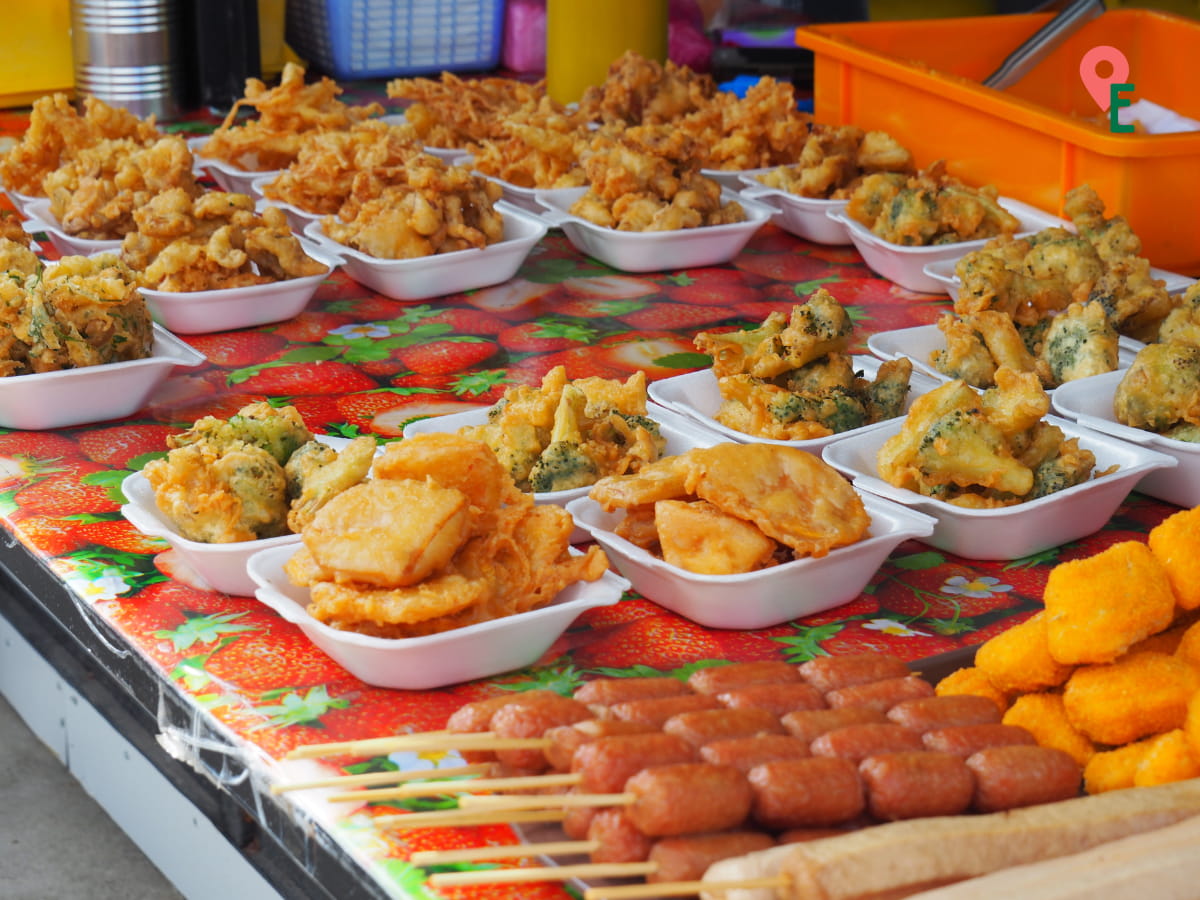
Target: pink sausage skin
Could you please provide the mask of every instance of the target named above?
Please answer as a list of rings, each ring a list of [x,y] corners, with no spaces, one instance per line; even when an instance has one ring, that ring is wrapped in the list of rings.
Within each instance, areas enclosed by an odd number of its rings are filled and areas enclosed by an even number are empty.
[[[1081,766],[1063,750],[1035,745],[1015,744],[981,750],[966,759],[966,764],[975,775],[976,787],[971,807],[980,812],[993,812],[1067,799],[1078,795],[1082,779]]]
[[[859,763],[859,772],[867,793],[869,811],[877,818],[886,821],[924,817],[957,815],[967,810],[971,803],[975,787],[974,775],[962,757],[953,754],[928,751],[916,751],[868,757]]]

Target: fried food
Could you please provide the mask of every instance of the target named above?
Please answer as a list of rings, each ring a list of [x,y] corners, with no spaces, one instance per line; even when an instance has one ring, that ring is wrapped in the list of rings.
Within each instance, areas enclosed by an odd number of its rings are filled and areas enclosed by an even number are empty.
[[[137,146],[147,146],[162,137],[153,116],[141,120],[123,107],[114,107],[95,97],[84,97],[82,115],[63,92],[40,97],[33,103],[28,127],[14,147],[0,157],[0,181],[10,190],[30,196],[48,196],[42,186],[44,178],[78,156],[82,150],[104,141],[128,141]]]
[[[646,416],[646,380],[644,372],[635,373],[625,381],[592,377],[568,381],[565,368],[558,366],[547,373],[538,387],[518,386],[507,389],[503,398],[489,410],[487,424],[461,428],[459,434],[487,444],[514,483],[523,491],[541,493],[589,486],[604,476],[636,472],[660,458],[667,445],[658,423]]]
[[[1165,343],[1179,343],[1200,346],[1200,281],[1196,281],[1184,292],[1175,308],[1167,315],[1159,329],[1158,339]]]
[[[704,500],[689,501],[673,500],[659,500],[654,504],[653,519],[660,553],[666,563],[700,574],[723,574],[754,571],[772,564],[779,545],[754,524],[723,512],[714,505]]]
[[[669,61],[662,63],[648,59],[633,51],[628,51],[612,63],[602,84],[588,88],[579,102],[580,110],[589,121],[630,125],[670,123],[704,107],[716,94],[716,85],[711,76],[698,73]]]
[[[826,199],[840,199],[849,196],[866,175],[879,172],[911,174],[915,167],[911,153],[884,131],[866,132],[854,126],[833,126],[814,124],[793,164],[779,166],[756,177],[763,184],[804,197]]]
[[[316,441],[293,406],[274,408],[264,401],[245,406],[227,420],[209,416],[196,420],[188,431],[167,438],[167,458],[150,461],[142,470],[154,491],[156,505],[186,539],[207,543],[228,543],[285,535],[308,521],[337,494],[366,478],[376,445],[371,437],[358,437],[339,452]]]
[[[327,216],[322,222],[327,237],[380,259],[409,259],[473,248],[480,249],[500,241],[504,233],[503,216],[495,207],[503,192],[493,181],[427,154],[419,154],[389,172],[386,182],[368,172],[355,175],[350,195],[336,216]]]
[[[1067,715],[1061,694],[1049,692],[1023,694],[1016,698],[1002,718],[1003,724],[1022,727],[1031,733],[1040,745],[1059,749],[1069,754],[1081,767],[1085,767],[1097,749],[1096,745],[1073,725]]]
[[[194,198],[201,190],[194,174],[192,154],[182,136],[164,136],[152,144],[141,145],[130,139],[102,141],[82,149],[71,159],[43,179],[43,187],[50,200],[50,211],[66,233],[88,239],[119,239],[134,229],[135,211],[165,190],[179,190]]]
[[[1149,344],[1138,352],[1133,362],[1121,378],[1114,395],[1114,413],[1117,420],[1128,426],[1156,432],[1186,440],[1195,440],[1195,430],[1187,427],[1200,425],[1200,346],[1172,342],[1156,344]]]
[[[1142,652],[1127,655],[1110,664],[1082,666],[1074,672],[1063,689],[1063,700],[1069,720],[1085,735],[1099,744],[1119,745],[1184,726],[1189,701],[1200,688],[1200,674],[1180,660],[1170,655],[1152,652]]]
[[[1049,411],[1049,399],[1035,374],[1014,372],[1001,366],[996,375],[996,386],[980,394],[960,379],[947,382],[915,400],[900,431],[886,440],[876,455],[880,476],[891,484],[950,503],[973,508],[997,508],[1039,498],[1106,473],[1094,473],[1095,455],[1042,418]]]
[[[754,329],[726,332],[701,332],[693,339],[697,348],[713,357],[713,369],[723,401],[714,418],[732,429],[758,437],[780,440],[804,440],[839,433],[900,415],[909,390],[912,362],[904,357],[882,363],[873,382],[857,374],[846,351],[853,326],[848,313],[823,287],[810,295],[804,303],[793,307],[789,317],[775,311]]]
[[[1200,506],[1192,509],[1176,512],[1151,529],[1147,539],[1148,546],[1165,571],[1175,596],[1178,607],[1184,610],[1200,609]],[[1195,633],[1200,639],[1200,629]]]
[[[558,506],[536,506],[528,495],[521,493],[483,444],[455,435],[426,434],[407,438],[375,468],[374,478],[340,494],[319,510],[303,533],[303,548],[284,567],[291,580],[310,589],[309,613],[333,627],[393,638],[431,634],[545,606],[571,582],[597,580],[607,568],[607,558],[597,546],[580,555],[571,555],[568,542],[574,526],[570,514]]]
[[[472,169],[520,187],[550,189],[577,187],[586,184],[586,176],[579,158],[592,139],[586,121],[578,111],[568,111],[544,96],[536,106],[526,106],[515,112],[497,127],[495,134],[471,145]]]
[[[928,246],[1014,234],[1020,222],[999,204],[995,187],[973,188],[946,174],[944,161],[939,161],[911,176],[893,172],[876,172],[864,177],[848,198],[847,213],[885,241],[904,246]]]
[[[136,274],[111,253],[96,257],[68,256],[46,270],[29,259],[29,252],[18,247],[8,252],[9,263],[15,265],[0,282],[0,377],[78,368],[145,358],[153,352],[153,334],[151,317],[138,288]]]
[[[360,106],[350,106],[337,99],[343,91],[331,78],[325,77],[306,85],[304,68],[289,61],[283,69],[279,84],[269,87],[259,78],[246,78],[244,96],[235,102],[220,125],[197,152],[201,157],[220,160],[246,171],[264,171],[285,168],[295,160],[307,133],[346,129],[368,117],[382,114],[383,108],[378,102]],[[254,108],[258,114],[256,118],[239,122],[239,113],[246,108]]]
[[[706,501],[722,514],[756,526],[765,536],[789,549],[792,558],[824,556],[834,549],[860,540],[867,532],[871,521],[858,495],[844,478],[816,457],[795,448],[777,445],[728,443],[708,448],[697,448],[657,461],[635,474],[607,477],[597,482],[588,495],[608,511],[656,505],[655,524],[662,544],[664,526],[657,518],[657,503],[668,500]],[[687,521],[694,532],[707,521],[719,529],[724,517],[692,515]],[[741,552],[726,554],[730,561],[754,558],[767,565],[767,558]],[[679,510],[669,507],[668,515]],[[706,564],[711,574],[714,565]]]
[[[210,192],[195,196],[180,188],[165,190],[133,213],[136,228],[122,240],[122,259],[140,271],[143,286],[163,291],[188,292],[232,288],[324,274],[329,267],[307,255],[288,225],[284,212],[272,206],[257,213],[255,201],[246,194]]]
[[[1006,695],[1039,691],[1063,684],[1072,672],[1072,666],[1058,661],[1051,655],[1047,637],[1046,616],[1044,612],[1039,612],[1023,622],[1009,628],[982,644],[976,653],[975,666],[995,689]]]
[[[544,81],[526,82],[502,77],[462,78],[451,72],[443,71],[438,78],[398,78],[387,83],[387,97],[411,101],[405,110],[405,118],[424,145],[442,148],[470,149],[471,145],[502,136],[506,120],[542,103],[546,98]]]

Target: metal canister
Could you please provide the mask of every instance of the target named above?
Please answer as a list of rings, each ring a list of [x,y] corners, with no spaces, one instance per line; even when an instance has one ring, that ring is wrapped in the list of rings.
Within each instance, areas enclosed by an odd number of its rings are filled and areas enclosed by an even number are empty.
[[[114,106],[123,107],[142,118],[153,114],[160,120],[170,120],[178,116],[184,75],[181,35],[180,4],[175,0],[71,0],[75,85],[78,94],[95,96]]]

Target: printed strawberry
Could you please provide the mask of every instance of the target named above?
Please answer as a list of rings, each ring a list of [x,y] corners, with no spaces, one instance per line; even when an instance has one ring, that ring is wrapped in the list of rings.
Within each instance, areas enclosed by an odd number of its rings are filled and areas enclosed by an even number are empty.
[[[258,392],[270,396],[284,396],[314,394],[344,394],[367,390],[376,386],[375,382],[355,367],[343,362],[326,360],[309,363],[263,367],[237,384],[244,391]]]
[[[236,368],[258,364],[275,359],[288,344],[287,339],[277,333],[244,330],[235,332],[187,336],[186,341],[195,349],[204,354],[211,363],[217,366]]]
[[[544,319],[512,326],[500,332],[497,339],[502,347],[513,353],[539,353],[556,351],[589,344],[595,338],[596,330],[590,327],[566,320]]]
[[[833,276],[859,277],[863,273],[856,267],[837,266],[792,250],[787,252],[742,253],[732,262],[738,269],[756,274],[773,281],[784,282],[803,282]]]
[[[721,658],[737,662],[781,659],[782,648],[781,644],[773,640],[770,634],[765,631],[720,630],[712,632],[721,650]]]
[[[692,330],[736,317],[734,309],[724,306],[691,306],[669,303],[661,303],[652,305],[632,313],[620,316],[620,320],[628,326],[641,329],[682,330]]]
[[[872,617],[878,613],[880,606],[879,601],[872,596],[864,594],[846,603],[828,610],[807,616],[799,620],[804,627],[813,627],[834,622],[838,622],[853,618]]]
[[[438,324],[449,325],[453,334],[496,337],[511,324],[505,319],[479,309],[453,307],[436,309],[432,307],[425,306],[406,310],[402,318],[406,321],[418,322],[422,324]]]
[[[408,311],[410,304],[378,295],[373,294],[367,296],[333,302],[324,306],[327,312],[352,315],[356,320],[364,322],[379,322],[401,318]]]
[[[295,343],[321,343],[330,332],[337,328],[355,322],[356,318],[349,315],[313,310],[308,310],[274,328],[273,334]]]
[[[721,647],[713,633],[694,623],[674,616],[659,615],[641,618],[608,630],[596,641],[575,650],[573,657],[575,664],[583,669],[599,666],[620,668],[642,665],[666,671],[698,660],[723,658]]]
[[[181,433],[183,429],[161,424],[129,424],[82,432],[79,436],[79,446],[84,455],[96,462],[118,469],[140,468],[140,465],[130,465],[135,461],[143,463],[150,457],[167,453],[167,437]]]
[[[109,616],[150,655],[169,671],[187,657],[195,655],[197,648],[209,644],[214,645],[223,638],[246,631],[250,626],[240,621],[247,615],[246,610],[219,593],[193,588],[184,584],[169,581],[150,584],[131,597],[124,596],[109,607]]]
[[[679,273],[668,278],[665,290],[668,297],[677,302],[705,306],[735,306],[740,303],[752,302],[758,298],[760,292],[754,287],[744,283],[742,273],[727,269],[695,270]]]
[[[807,251],[810,256],[835,264],[846,265],[854,265],[862,263],[861,257],[855,247],[851,245],[815,245]]]
[[[492,341],[476,337],[466,336],[438,339],[400,349],[397,354],[405,366],[417,373],[437,375],[463,371],[483,362],[495,354],[498,346]]]
[[[528,319],[551,311],[546,304],[550,295],[556,292],[558,285],[533,282],[524,279],[516,278],[495,286],[485,288],[469,295],[465,300],[469,305],[484,312],[505,318]]]
[[[416,419],[479,408],[480,404],[461,402],[423,394],[406,395],[393,390],[351,395],[337,400],[338,411],[346,422],[363,430],[390,437],[397,437],[402,434],[404,425]]]
[[[24,545],[42,554],[51,557],[69,553],[84,546],[87,542],[77,531],[77,527],[68,520],[37,515],[27,515],[12,518],[17,539]]]
[[[820,648],[831,655],[869,652],[889,654],[908,660],[922,659],[948,651],[958,646],[958,642],[953,638],[932,632],[925,628],[909,627],[902,622],[882,618],[862,622],[858,621],[848,622],[830,636],[820,641]]]
[[[49,460],[79,456],[81,450],[75,440],[54,432],[22,431],[11,431],[0,435],[0,457],[26,457],[37,460]]]
[[[427,375],[411,373],[394,378],[391,383],[394,387],[410,389],[415,393],[441,393],[452,394],[455,398],[476,403],[493,403],[502,397],[509,381],[504,370],[498,369],[489,369],[450,375]]]
[[[61,517],[86,513],[97,514],[119,510],[121,503],[117,500],[120,474],[96,465],[93,471],[86,474],[74,472],[44,478],[18,491],[13,498],[17,505],[25,513]]]
[[[77,526],[77,534],[88,543],[108,547],[128,553],[141,554],[156,554],[163,551],[168,545],[162,539],[144,534],[123,518],[114,518],[83,522]]]
[[[293,398],[288,402],[300,414],[308,428],[315,432],[326,432],[330,423],[336,423],[342,421],[342,417],[337,407],[337,398],[330,395],[311,395]]]
[[[528,357],[512,365],[509,372],[510,378],[515,378],[517,372],[535,373],[539,382],[544,374],[560,364],[565,368],[568,379],[575,379],[595,376],[606,378],[625,378],[627,373],[597,359],[592,348],[585,347]]]
[[[583,612],[576,622],[587,625],[589,629],[596,630],[622,624],[649,616],[662,616],[663,608],[643,598],[627,597],[614,605],[595,608]]]
[[[183,405],[173,410],[168,420],[174,422],[192,422],[204,416],[209,415],[219,418],[226,419],[240,411],[244,406],[267,399],[264,393],[235,392],[212,397],[199,398],[195,403]]]
[[[671,337],[642,340],[629,340],[594,349],[593,353],[602,364],[627,373],[643,370],[649,380],[668,377],[711,366],[709,358],[696,350],[691,339],[675,335]]]
[[[292,689],[343,680],[350,676],[343,668],[314,645],[298,628],[281,623],[267,630],[248,632],[222,644],[202,661],[203,671],[220,682],[235,686],[238,690],[259,693],[287,688]]]
[[[618,275],[568,278],[561,283],[562,288],[572,295],[610,301],[615,300],[627,300],[652,295],[660,292],[660,287],[655,282],[642,278]]]
[[[575,296],[568,294],[555,300],[554,309],[557,314],[574,318],[614,320],[620,317],[646,308],[651,300],[647,298],[619,299],[610,300],[592,297]]]

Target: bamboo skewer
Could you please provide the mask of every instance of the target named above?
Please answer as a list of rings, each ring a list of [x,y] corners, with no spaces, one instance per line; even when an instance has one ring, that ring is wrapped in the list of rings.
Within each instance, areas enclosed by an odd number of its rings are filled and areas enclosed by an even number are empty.
[[[342,742],[335,742],[298,747],[289,752],[285,759],[303,759],[334,755],[372,756],[408,750],[449,749],[491,750],[498,749],[543,749],[550,744],[545,738],[501,738],[490,732],[477,732],[455,733],[442,731],[407,734]]]
[[[464,809],[520,810],[594,806],[627,806],[636,802],[636,795],[631,793],[613,793],[611,794],[560,794],[511,796],[503,795],[484,795],[464,794],[459,799],[459,808]]]
[[[513,810],[473,810],[449,809],[403,814],[375,816],[373,822],[387,827],[404,830],[416,828],[455,827],[475,825],[528,823],[561,821],[565,814],[561,809]]]
[[[489,846],[448,850],[434,850],[422,851],[412,854],[409,861],[416,865],[427,866],[461,862],[530,856],[541,856],[590,854],[600,847],[600,841],[560,841],[535,844],[523,844],[503,846]]]
[[[565,773],[560,775],[517,777],[493,779],[483,778],[479,779],[436,781],[432,780],[414,784],[406,784],[395,787],[340,793],[326,798],[331,802],[368,802],[377,800],[437,796],[455,792],[453,786],[472,791],[498,790],[507,788],[524,789],[536,787],[569,786],[579,783],[579,776]]]
[[[777,875],[738,881],[689,881],[588,887],[584,892],[584,900],[633,900],[637,898],[694,896],[702,891],[718,895],[730,890],[781,889],[788,885],[788,880]]]
[[[393,784],[418,780],[449,779],[465,775],[486,774],[493,771],[492,764],[481,763],[432,770],[394,771],[384,771],[334,776],[302,782],[272,785],[270,789],[274,795],[298,790],[329,787],[369,786],[383,784]]]
[[[563,866],[555,866],[445,873],[437,873],[429,877],[429,884],[434,887],[443,887],[493,883],[517,883],[535,881],[565,881],[577,878],[600,877],[631,877],[651,874],[659,868],[655,862],[634,862],[630,863],[593,863]]]

